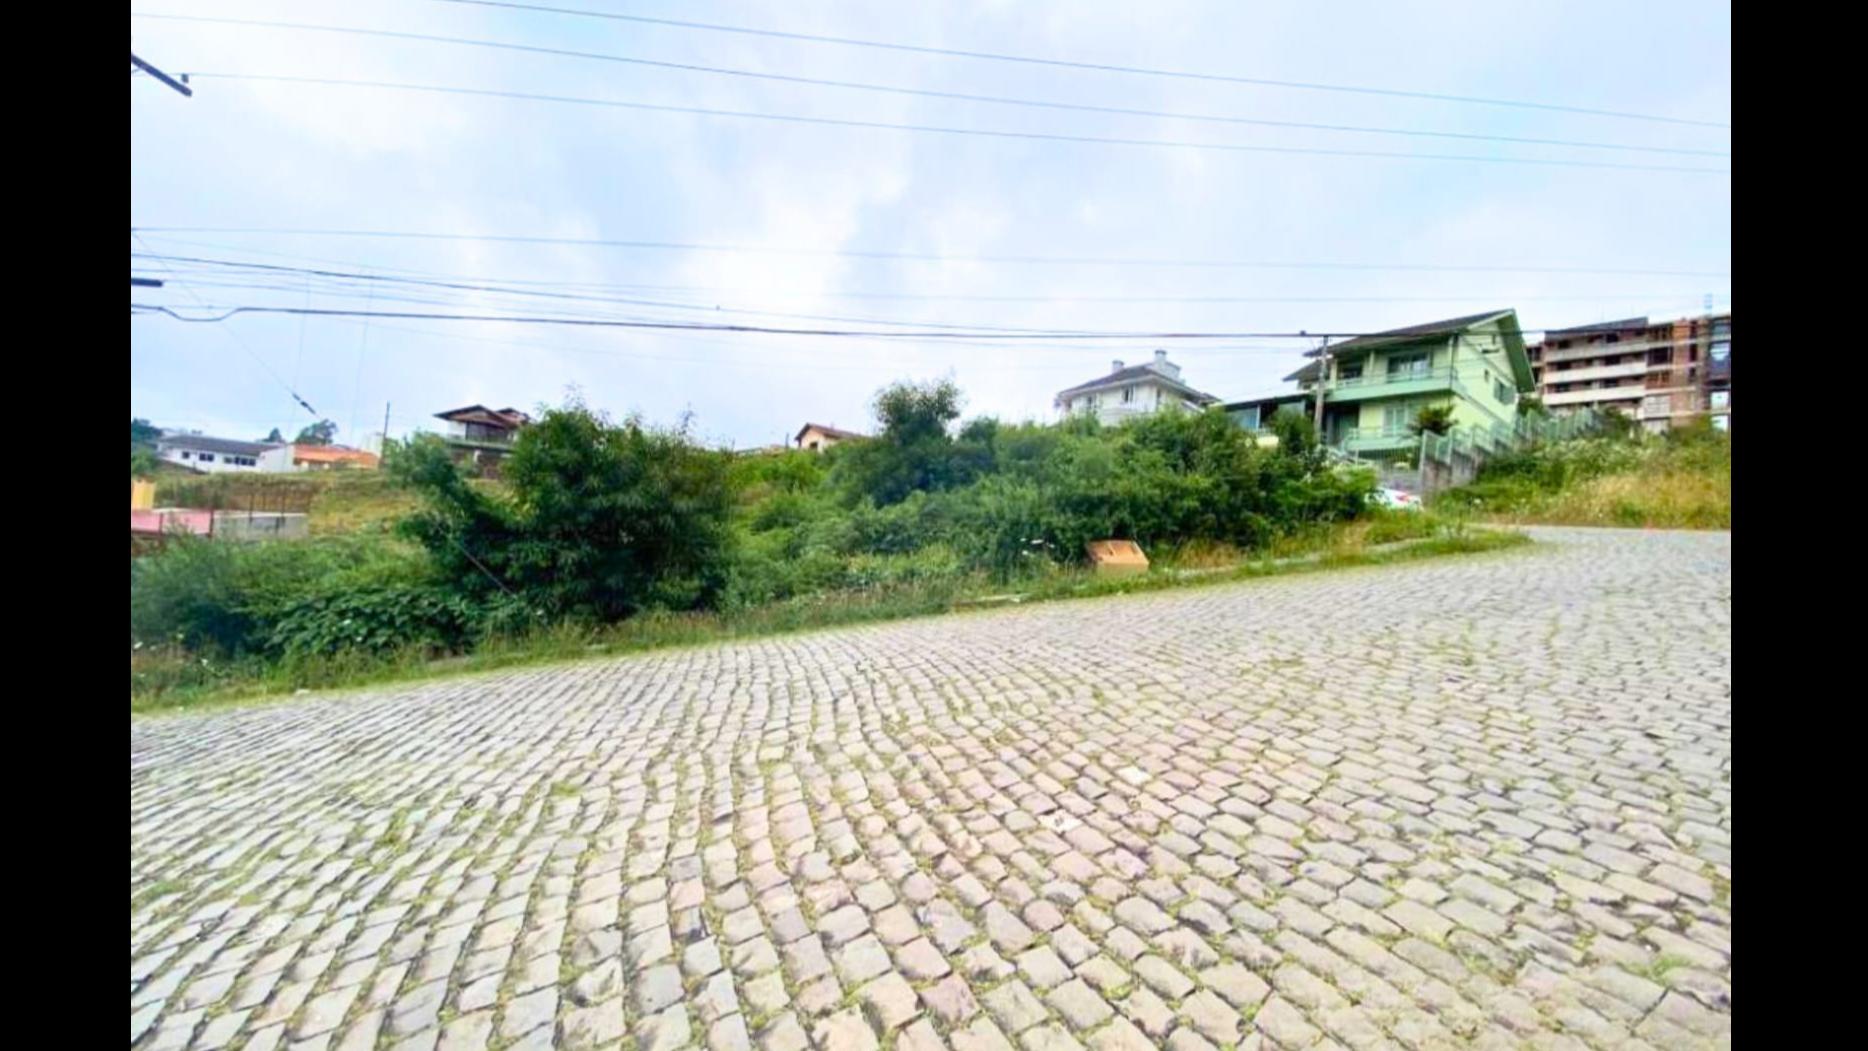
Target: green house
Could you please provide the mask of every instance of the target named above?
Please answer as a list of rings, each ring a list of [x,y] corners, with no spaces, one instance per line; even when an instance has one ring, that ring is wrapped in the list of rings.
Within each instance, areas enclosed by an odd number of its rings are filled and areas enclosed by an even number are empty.
[[[1322,437],[1326,442],[1355,455],[1376,458],[1418,447],[1421,438],[1410,427],[1421,409],[1438,405],[1451,406],[1455,431],[1489,432],[1516,424],[1518,396],[1533,391],[1533,378],[1515,310],[1505,309],[1360,336],[1308,355],[1316,360],[1284,378],[1299,384],[1313,413],[1316,396],[1323,399]]]

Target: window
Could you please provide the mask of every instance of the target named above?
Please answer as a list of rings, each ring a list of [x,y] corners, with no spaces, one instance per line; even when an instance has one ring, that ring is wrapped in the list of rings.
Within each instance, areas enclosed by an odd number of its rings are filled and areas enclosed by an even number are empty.
[[[184,460],[193,459],[193,453],[186,450],[180,451],[180,458]]]
[[[197,455],[200,462],[215,462],[215,454],[203,452]]]
[[[1244,428],[1250,430],[1257,430],[1260,426],[1260,408],[1256,405],[1239,410],[1235,415],[1237,422]]]
[[[1648,396],[1643,399],[1642,406],[1642,413],[1648,416],[1667,415],[1670,411],[1671,402],[1669,397],[1665,394]]]
[[[1423,376],[1427,374],[1430,368],[1431,357],[1428,352],[1393,355],[1388,360],[1388,371],[1390,375]]]
[[[1134,400],[1134,392],[1135,388],[1132,386],[1123,387],[1122,398],[1123,403],[1132,403]]]
[[[1731,345],[1726,341],[1712,343],[1709,348],[1709,357],[1712,362],[1722,364],[1729,360]]]
[[[1409,402],[1396,402],[1383,407],[1383,431],[1393,433],[1405,431],[1415,417],[1415,407]]]
[[[1727,410],[1730,406],[1730,391],[1721,390],[1709,392],[1710,406],[1711,410]]]
[[[1717,430],[1723,432],[1729,432],[1730,426],[1730,417],[1727,415],[1719,415],[1712,418],[1712,426]]]
[[[1495,380],[1494,385],[1496,399],[1503,404],[1510,405],[1514,403],[1516,399],[1515,389],[1501,381]]]
[[[1343,363],[1339,365],[1339,378],[1346,381],[1360,379],[1363,374],[1363,364],[1360,360],[1352,363]]]

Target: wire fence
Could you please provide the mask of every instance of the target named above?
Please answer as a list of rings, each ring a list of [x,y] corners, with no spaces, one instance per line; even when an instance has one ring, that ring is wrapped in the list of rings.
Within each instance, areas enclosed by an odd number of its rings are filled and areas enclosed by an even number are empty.
[[[308,514],[319,489],[317,483],[304,479],[256,474],[229,474],[159,482],[155,501],[160,507],[223,512],[243,512],[249,515]]]

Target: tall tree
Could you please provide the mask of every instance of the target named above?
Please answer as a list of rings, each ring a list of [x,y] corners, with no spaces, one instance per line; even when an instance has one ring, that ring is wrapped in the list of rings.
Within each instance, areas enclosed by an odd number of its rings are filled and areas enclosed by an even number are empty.
[[[853,499],[870,498],[881,506],[900,502],[913,492],[945,489],[971,480],[975,470],[969,465],[986,451],[978,440],[986,436],[981,432],[970,432],[966,454],[959,454],[948,428],[959,416],[963,396],[951,379],[919,383],[900,381],[879,391],[872,405],[881,430],[874,440],[846,443],[838,449],[836,468],[847,496]]]
[[[338,426],[331,420],[323,419],[302,429],[294,440],[296,444],[317,445],[329,445],[333,443]]]

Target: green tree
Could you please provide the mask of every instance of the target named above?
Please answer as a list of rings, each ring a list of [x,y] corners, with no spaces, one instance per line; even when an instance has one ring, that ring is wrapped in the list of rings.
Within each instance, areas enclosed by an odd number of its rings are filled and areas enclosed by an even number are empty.
[[[881,437],[904,446],[931,439],[947,437],[948,426],[959,417],[962,397],[957,385],[950,380],[943,379],[924,383],[898,382],[877,393],[873,404],[875,415],[881,425]]]
[[[284,444],[284,439],[279,428],[274,427],[262,441],[268,444]]]
[[[1453,429],[1454,423],[1452,405],[1428,405],[1419,409],[1410,424],[1410,431],[1417,436],[1424,434],[1444,435]]]
[[[334,422],[328,419],[323,419],[302,429],[294,440],[294,444],[319,445],[329,445],[333,443],[338,428]]]
[[[149,477],[155,473],[158,460],[153,451],[148,448],[133,445],[131,450],[132,466],[132,479],[145,478]]]
[[[959,416],[963,397],[951,379],[917,383],[905,381],[890,385],[877,393],[872,406],[880,426],[878,435],[873,440],[843,444],[835,449],[837,476],[849,500],[869,499],[882,506],[898,503],[917,491],[935,491],[963,484],[977,475],[991,435],[987,429],[969,434],[968,449],[959,450],[948,429]]]
[[[133,417],[131,427],[131,442],[133,448],[140,447],[152,448],[163,432],[147,420]]]
[[[517,601],[537,615],[602,620],[615,620],[647,608],[690,608],[711,603],[723,585],[729,544],[728,519],[733,500],[728,455],[694,446],[684,432],[653,430],[632,419],[619,425],[573,401],[521,431],[501,468],[506,496],[472,485],[449,459],[440,440],[427,436],[394,449],[388,470],[423,496],[424,510],[404,521],[405,534],[422,544],[456,587],[490,602]]]
[[[1269,427],[1278,440],[1278,447],[1281,452],[1296,457],[1306,457],[1316,449],[1318,442],[1315,425],[1310,415],[1292,408],[1287,407],[1278,410],[1270,420]]]
[[[1549,410],[1542,399],[1534,395],[1523,395],[1518,399],[1517,411],[1519,418],[1547,418],[1550,414]]]

